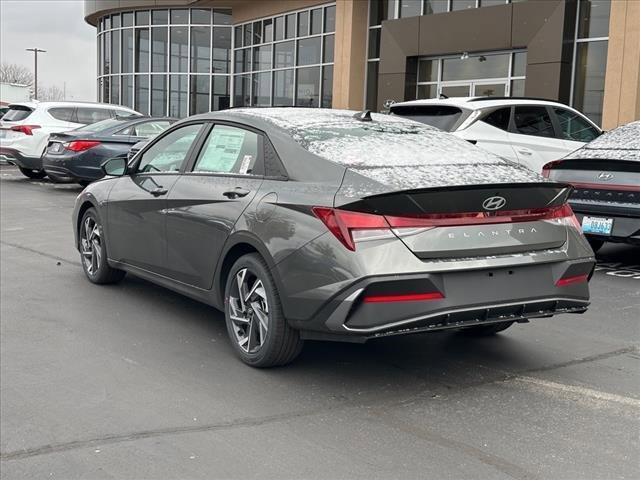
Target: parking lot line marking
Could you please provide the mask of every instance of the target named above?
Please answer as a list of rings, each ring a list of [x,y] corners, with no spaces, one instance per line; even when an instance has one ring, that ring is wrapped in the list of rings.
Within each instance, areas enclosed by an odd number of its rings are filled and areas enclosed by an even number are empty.
[[[583,396],[595,400],[623,405],[633,407],[640,409],[640,399],[614,394],[580,386],[570,385],[549,381],[533,377],[525,376],[515,376],[511,380],[535,385],[551,390]]]

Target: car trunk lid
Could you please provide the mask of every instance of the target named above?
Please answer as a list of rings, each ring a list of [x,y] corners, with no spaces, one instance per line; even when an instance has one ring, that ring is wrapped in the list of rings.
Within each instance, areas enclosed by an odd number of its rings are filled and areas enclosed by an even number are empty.
[[[422,259],[457,258],[521,253],[562,247],[567,239],[567,217],[574,218],[570,208],[565,204],[572,188],[566,184],[547,182],[533,182],[517,184],[464,185],[413,189],[365,195],[357,199],[338,193],[335,206],[340,209],[384,216],[395,235],[417,256]]]

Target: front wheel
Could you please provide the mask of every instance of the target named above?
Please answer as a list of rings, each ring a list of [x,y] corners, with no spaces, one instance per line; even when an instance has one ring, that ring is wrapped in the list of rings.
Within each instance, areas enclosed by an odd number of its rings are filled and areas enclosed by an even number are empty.
[[[35,170],[21,167],[19,167],[20,172],[27,177],[31,179],[40,179],[44,178],[47,174],[46,173],[43,169],[39,170]]]
[[[254,367],[269,367],[287,364],[294,360],[300,352],[303,344],[298,331],[291,328],[285,319],[276,285],[264,260],[257,254],[248,254],[237,260],[227,278],[225,292],[225,316],[228,333],[234,349],[244,363]]]
[[[82,219],[79,231],[81,260],[82,266],[86,276],[92,283],[101,284],[117,283],[123,279],[126,273],[124,271],[110,267],[107,261],[106,245],[105,245],[102,226],[100,218],[97,212],[94,208],[89,208],[85,213]]]

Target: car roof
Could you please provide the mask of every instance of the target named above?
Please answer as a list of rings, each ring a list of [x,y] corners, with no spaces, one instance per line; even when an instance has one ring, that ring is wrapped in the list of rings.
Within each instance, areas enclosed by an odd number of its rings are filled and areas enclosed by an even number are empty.
[[[391,107],[391,109],[397,106],[410,106],[433,105],[453,106],[460,107],[470,110],[478,110],[478,109],[512,105],[540,105],[561,106],[564,108],[572,108],[560,102],[546,99],[524,97],[449,97],[451,98],[426,99],[414,100],[394,103]]]
[[[9,105],[9,107],[16,106],[21,106],[30,108],[35,110],[39,107],[51,108],[52,107],[87,107],[110,108],[118,109],[136,113],[136,111],[130,108],[120,105],[107,103],[91,102],[58,101],[29,101],[27,102],[14,102]]]
[[[584,146],[566,156],[565,159],[599,159],[640,161],[640,121],[635,121],[616,128],[603,134]]]

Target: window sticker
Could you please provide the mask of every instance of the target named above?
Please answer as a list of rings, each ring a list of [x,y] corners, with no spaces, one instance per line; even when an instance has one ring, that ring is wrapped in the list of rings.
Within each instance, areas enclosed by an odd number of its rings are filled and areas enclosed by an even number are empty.
[[[231,172],[237,161],[244,142],[246,132],[238,129],[228,129],[216,127],[212,131],[205,151],[199,161],[196,170],[200,171],[219,172]]]
[[[243,159],[241,164],[239,173],[243,175],[247,174],[249,172],[249,168],[251,165],[253,161],[253,156],[251,155],[244,155]]]

